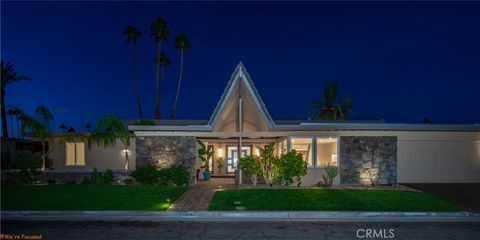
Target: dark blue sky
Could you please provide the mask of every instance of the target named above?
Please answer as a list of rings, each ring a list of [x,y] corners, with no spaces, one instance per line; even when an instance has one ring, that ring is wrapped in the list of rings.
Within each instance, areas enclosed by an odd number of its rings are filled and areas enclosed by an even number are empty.
[[[138,43],[139,75],[144,110],[148,117],[154,117],[154,76],[155,42],[149,35],[149,25],[158,15],[166,20],[171,30],[170,38],[163,48],[172,61],[166,72],[166,93],[164,103],[164,117],[170,112],[178,76],[179,52],[174,49],[174,39],[179,32],[186,32],[193,47],[185,56],[184,82],[178,105],[177,119],[208,119],[236,65],[243,60],[273,119],[307,119],[310,101],[319,97],[325,81],[335,80],[340,82],[342,90],[355,100],[356,113],[352,118],[363,120],[384,119],[388,122],[420,123],[427,116],[436,123],[479,123],[480,57],[480,3],[389,3],[381,2],[365,3],[353,2],[328,3],[322,2],[295,3],[281,2],[248,3],[194,2],[169,3],[87,2],[76,3],[40,2],[2,2],[1,31],[2,59],[12,60],[17,70],[32,77],[32,81],[13,84],[7,88],[7,104],[17,105],[30,112],[39,104],[46,105],[55,111],[55,126],[65,123],[80,129],[86,123],[95,123],[97,119],[107,113],[113,113],[122,118],[136,118],[137,114],[131,79],[130,57],[131,49],[122,35],[124,28],[131,23],[143,33]]]

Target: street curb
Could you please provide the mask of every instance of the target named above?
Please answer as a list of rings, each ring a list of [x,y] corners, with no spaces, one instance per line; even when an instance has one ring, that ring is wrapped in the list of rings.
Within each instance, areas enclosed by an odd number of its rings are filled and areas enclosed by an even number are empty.
[[[203,211],[183,212],[163,211],[165,212],[151,211],[1,211],[1,217],[2,221],[9,220],[24,221],[28,220],[33,221],[37,220],[48,221],[408,221],[439,222],[462,221],[471,221],[480,222],[480,214],[468,212],[378,212],[314,211],[240,211]]]

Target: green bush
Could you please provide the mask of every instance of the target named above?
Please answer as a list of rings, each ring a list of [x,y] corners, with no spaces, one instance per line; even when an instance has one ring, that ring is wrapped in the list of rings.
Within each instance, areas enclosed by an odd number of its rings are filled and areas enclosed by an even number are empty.
[[[27,153],[21,153],[17,155],[17,156],[12,167],[15,169],[37,169],[41,167],[42,162],[41,157],[35,154]]]
[[[132,172],[130,176],[134,178],[136,182],[137,182],[143,185],[153,185],[158,183],[159,173],[155,167],[151,166],[141,166],[139,167],[138,167]]]
[[[16,183],[21,184],[31,184],[36,182],[37,180],[38,182],[38,177],[39,173],[34,169],[30,169],[30,170],[23,168],[25,169],[21,169],[16,175],[15,179]]]
[[[114,180],[113,172],[109,169],[106,170],[105,173],[99,172],[95,167],[92,172],[90,178],[85,177],[82,182],[82,184],[112,184]]]
[[[170,166],[170,167],[158,170],[159,176],[159,184],[164,185],[168,185],[183,186],[188,185],[189,181],[189,175],[187,171],[184,167],[180,166]]]
[[[303,160],[302,155],[298,153],[294,150],[282,155],[281,156],[276,163],[276,166],[278,173],[275,180],[280,184],[288,186],[295,184],[299,187],[302,183],[301,178],[307,174],[307,163]]]
[[[254,156],[248,156],[240,158],[238,164],[239,164],[239,168],[248,176],[249,176],[252,181],[253,185],[256,186],[258,177],[262,175],[262,168],[259,157]]]

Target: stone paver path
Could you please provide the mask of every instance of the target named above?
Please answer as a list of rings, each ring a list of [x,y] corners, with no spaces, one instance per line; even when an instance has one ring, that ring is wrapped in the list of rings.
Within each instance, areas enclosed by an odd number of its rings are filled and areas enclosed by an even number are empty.
[[[197,211],[208,210],[210,204],[213,199],[215,192],[220,186],[224,189],[231,189],[236,188],[233,178],[213,178],[208,181],[203,181],[199,180],[196,185],[193,186],[188,190],[179,198],[175,202],[168,211]]]

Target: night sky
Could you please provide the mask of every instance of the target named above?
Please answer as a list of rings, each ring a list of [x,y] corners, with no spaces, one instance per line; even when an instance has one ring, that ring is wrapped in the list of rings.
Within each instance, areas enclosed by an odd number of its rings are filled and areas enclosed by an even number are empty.
[[[384,119],[388,122],[403,123],[421,123],[426,116],[436,123],[480,123],[479,99],[480,77],[480,3],[412,3],[363,3],[353,2],[327,3],[323,2],[293,3],[282,2],[254,3],[189,2],[173,3],[83,2],[79,3],[31,2],[2,2],[1,17],[1,52],[3,60],[12,60],[16,70],[32,78],[32,82],[18,82],[7,87],[6,103],[18,106],[31,113],[37,105],[43,104],[54,110],[56,127],[63,123],[81,130],[86,123],[94,124],[104,114],[113,113],[122,118],[131,119],[138,117],[131,76],[131,48],[122,34],[127,25],[136,26],[142,33],[138,46],[138,68],[144,112],[150,118],[154,117],[155,43],[150,34],[149,25],[158,15],[167,21],[171,34],[169,40],[163,47],[172,63],[166,70],[165,81],[164,118],[168,117],[172,105],[178,79],[179,53],[174,47],[174,39],[179,32],[187,33],[193,48],[186,53],[184,79],[178,105],[177,119],[208,119],[219,99],[235,66],[243,61],[273,119],[307,119],[310,102],[321,95],[325,81],[334,80],[340,83],[342,91],[355,101],[355,120],[373,120]]]

